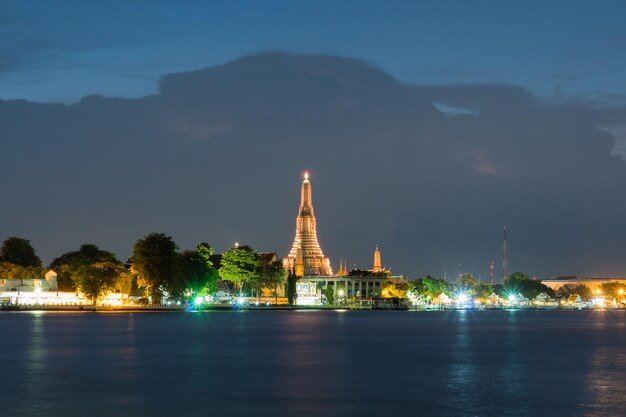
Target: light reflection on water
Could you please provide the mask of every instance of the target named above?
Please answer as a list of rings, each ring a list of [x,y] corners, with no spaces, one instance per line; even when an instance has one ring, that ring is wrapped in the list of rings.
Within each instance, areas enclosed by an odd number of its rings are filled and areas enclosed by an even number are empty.
[[[78,416],[143,415],[152,416],[249,416],[383,416],[522,416],[547,415],[610,416],[622,414],[626,403],[626,311],[588,312],[529,311],[383,312],[341,312],[317,311],[304,314],[289,312],[220,312],[196,314],[97,314],[93,313],[55,314],[0,313],[0,377],[6,389],[0,390],[0,416]]]
[[[624,400],[626,396],[626,388],[624,374],[626,366],[626,353],[623,348],[626,344],[626,336],[623,330],[618,328],[608,333],[600,329],[595,329],[590,341],[595,349],[590,356],[589,368],[585,378],[585,383],[589,391],[589,400],[580,405],[587,409],[586,416],[595,417],[623,415],[626,411],[624,407]],[[610,326],[612,311],[596,311],[596,326],[603,327]],[[617,350],[610,341],[616,337],[622,348]]]
[[[471,416],[479,406],[480,399],[477,395],[477,390],[475,386],[476,380],[476,366],[473,356],[473,347],[468,322],[468,311],[464,310],[459,310],[457,317],[457,327],[455,341],[452,349],[453,355],[453,359],[449,366],[448,386],[449,390],[448,397],[451,399],[444,405],[450,408],[449,412],[459,415],[464,415],[468,412]]]
[[[48,387],[45,379],[47,360],[47,341],[44,333],[43,312],[31,312],[31,318],[30,335],[28,344],[24,347],[26,350],[26,359],[24,363],[24,373],[21,377],[27,381],[41,381],[41,384],[26,384],[24,387],[26,391],[25,394],[30,400],[26,405],[29,413],[35,414],[39,414],[45,411],[45,401],[42,401]]]
[[[523,395],[526,390],[525,383],[525,373],[523,367],[524,358],[520,352],[521,337],[523,337],[522,332],[519,328],[518,317],[519,311],[515,310],[506,311],[507,321],[507,332],[505,350],[505,361],[499,372],[499,381],[502,387],[497,391],[502,393],[513,404],[517,405],[506,410],[503,415],[510,416],[523,416],[528,415],[528,404]]]

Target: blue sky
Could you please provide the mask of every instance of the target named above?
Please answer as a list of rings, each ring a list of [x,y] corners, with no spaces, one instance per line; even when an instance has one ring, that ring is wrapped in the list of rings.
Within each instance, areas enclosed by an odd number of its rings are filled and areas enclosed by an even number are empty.
[[[233,1],[199,1],[177,2],[153,1],[21,1],[3,1],[0,17],[0,98],[74,102],[87,94],[100,94],[108,96],[137,97],[156,92],[158,76],[165,73],[191,70],[223,63],[247,54],[270,50],[281,50],[298,53],[322,53],[363,58],[404,81],[419,84],[472,83],[500,83],[521,85],[544,97],[560,99],[575,97],[604,101],[622,101],[626,91],[626,3],[622,1],[528,1],[483,1],[461,2],[439,1],[406,2],[398,1],[271,1],[255,2]]]

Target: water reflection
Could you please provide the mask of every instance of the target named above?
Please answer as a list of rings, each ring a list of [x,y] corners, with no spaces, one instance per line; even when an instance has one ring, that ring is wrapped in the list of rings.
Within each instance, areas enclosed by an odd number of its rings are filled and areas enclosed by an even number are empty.
[[[624,402],[626,398],[626,387],[623,382],[626,374],[626,354],[624,350],[624,330],[620,322],[615,325],[616,319],[610,311],[601,311],[595,313],[593,326],[602,328],[607,327],[609,331],[595,331],[590,343],[596,348],[590,356],[590,363],[585,382],[588,400],[583,402],[582,406],[588,410],[585,415],[591,417],[614,416],[624,414]]]
[[[525,397],[526,387],[523,382],[527,372],[523,368],[524,357],[525,353],[520,352],[520,344],[523,344],[523,335],[518,324],[518,316],[521,311],[513,310],[505,311],[507,321],[506,324],[506,335],[504,347],[505,359],[504,363],[500,370],[499,377],[500,386],[497,392],[509,403],[502,411],[502,416],[524,416],[528,415],[528,399]]]
[[[589,312],[435,312],[431,313],[318,311],[304,314],[285,312],[252,312],[189,314],[82,314],[0,315],[0,366],[12,389],[0,391],[0,415],[14,417],[41,415],[56,417],[128,415],[167,416],[183,415],[258,416],[382,416],[503,416],[570,415],[603,416],[620,415],[626,404],[626,392],[622,382],[626,376],[626,311],[601,314]]]
[[[30,315],[31,320],[30,335],[26,349],[27,350],[26,359],[23,364],[24,371],[23,378],[23,387],[26,392],[26,396],[27,400],[21,405],[29,412],[36,414],[45,412],[46,408],[46,396],[49,385],[49,378],[46,373],[48,349],[44,328],[45,312],[32,312]]]
[[[456,326],[456,335],[453,350],[453,359],[449,369],[448,384],[450,401],[444,405],[451,408],[450,415],[474,415],[479,405],[478,388],[476,385],[476,366],[473,353],[470,326],[468,319],[469,312],[465,310],[455,311]]]
[[[354,388],[344,383],[349,371],[346,367],[349,361],[343,340],[344,336],[346,315],[339,312],[331,312],[318,314],[294,315],[285,317],[284,326],[285,334],[281,338],[284,362],[277,367],[276,387],[281,393],[279,399],[284,406],[285,413],[296,415],[318,413],[322,415],[342,415]]]

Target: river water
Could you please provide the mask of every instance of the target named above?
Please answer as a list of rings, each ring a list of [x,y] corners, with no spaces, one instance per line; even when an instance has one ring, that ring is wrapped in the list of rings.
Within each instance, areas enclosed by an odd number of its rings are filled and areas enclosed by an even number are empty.
[[[245,312],[163,313],[0,313],[0,417],[64,416],[434,416],[626,416],[626,311],[468,311],[422,312],[384,311],[347,312],[325,311],[253,311]]]

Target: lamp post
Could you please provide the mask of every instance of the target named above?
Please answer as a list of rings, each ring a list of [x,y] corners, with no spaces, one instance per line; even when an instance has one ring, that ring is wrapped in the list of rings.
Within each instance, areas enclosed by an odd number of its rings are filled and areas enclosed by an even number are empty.
[[[340,303],[341,304],[343,305],[343,298],[345,294],[345,291],[343,289],[339,289],[337,292],[338,295],[340,300],[341,300]]]

